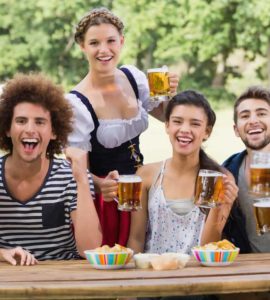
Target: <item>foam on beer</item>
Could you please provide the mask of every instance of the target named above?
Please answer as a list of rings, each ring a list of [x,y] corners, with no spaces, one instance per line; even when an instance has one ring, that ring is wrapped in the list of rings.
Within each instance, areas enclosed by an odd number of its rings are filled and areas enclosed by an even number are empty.
[[[147,73],[155,73],[167,71],[161,68],[152,68],[154,69],[149,69],[148,68]]]
[[[155,68],[149,69],[148,68],[147,73],[159,73],[162,72],[160,73],[167,72],[168,72],[168,67],[166,66],[164,66],[160,68]]]
[[[120,176],[118,182],[127,183],[135,183],[140,182],[142,181],[140,177],[139,176],[131,175],[129,176]]]
[[[264,201],[260,201],[253,203],[254,207],[255,207],[270,208],[270,199],[268,199]]]
[[[270,169],[270,164],[265,164],[261,163],[259,164],[251,164],[250,167],[252,169]]]
[[[223,174],[217,171],[215,171],[217,172],[213,171],[210,173],[206,172],[201,170],[199,173],[199,176],[208,177],[214,177],[223,176]]]

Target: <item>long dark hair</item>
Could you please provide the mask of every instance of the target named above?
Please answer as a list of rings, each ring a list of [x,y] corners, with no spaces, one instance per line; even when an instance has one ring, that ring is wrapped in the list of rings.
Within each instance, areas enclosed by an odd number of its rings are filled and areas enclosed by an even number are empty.
[[[200,93],[196,91],[192,90],[188,90],[181,92],[174,96],[168,104],[165,113],[165,118],[166,122],[169,122],[170,117],[173,110],[176,106],[181,105],[186,105],[195,106],[203,109],[207,118],[207,126],[212,129],[216,121],[216,115],[206,98]],[[224,173],[224,169],[216,162],[207,155],[203,149],[200,149],[199,158],[199,165],[200,169],[207,169],[220,171]]]

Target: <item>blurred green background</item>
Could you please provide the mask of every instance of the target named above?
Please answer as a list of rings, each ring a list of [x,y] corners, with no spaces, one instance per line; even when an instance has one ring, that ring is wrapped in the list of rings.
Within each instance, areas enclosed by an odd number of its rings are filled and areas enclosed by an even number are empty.
[[[0,82],[3,82],[17,72],[41,71],[52,77],[57,82],[62,84],[67,90],[75,84],[86,74],[88,66],[78,46],[74,44],[73,37],[74,27],[82,16],[91,8],[103,6],[113,10],[125,23],[125,45],[120,63],[134,64],[144,71],[148,68],[161,66],[165,64],[181,76],[181,81],[179,89],[194,88],[199,90],[205,94],[215,106],[224,106],[234,99],[235,95],[242,91],[247,86],[253,84],[269,85],[270,77],[270,1],[258,0],[141,0],[134,1],[126,0],[91,1],[81,0],[26,0],[22,1],[12,0],[0,0]]]
[[[74,28],[82,16],[92,8],[103,6],[110,9],[123,20],[125,27],[125,43],[120,64],[134,64],[142,70],[167,65],[180,76],[179,90],[190,88],[196,89],[204,93],[218,112],[218,121],[211,138],[205,146],[209,153],[220,162],[233,152],[242,148],[241,142],[234,137],[232,126],[232,102],[247,86],[258,84],[269,87],[270,79],[270,1],[258,0],[140,0],[133,1],[127,0],[90,1],[83,0],[0,0],[0,84],[18,72],[41,71],[53,78],[55,82],[62,84],[67,92],[87,73],[88,65],[78,46],[73,41]],[[171,150],[163,125],[150,118],[150,127],[142,136],[142,149],[147,162],[155,161],[169,156]]]

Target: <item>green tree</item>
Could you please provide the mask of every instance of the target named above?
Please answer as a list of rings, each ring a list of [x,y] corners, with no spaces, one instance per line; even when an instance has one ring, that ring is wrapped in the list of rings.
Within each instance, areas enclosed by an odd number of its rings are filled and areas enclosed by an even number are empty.
[[[229,59],[237,49],[242,49],[250,61],[258,56],[268,58],[268,69],[264,64],[257,70],[262,79],[270,76],[270,21],[267,14],[270,7],[270,2],[262,0],[141,0],[134,1],[126,0],[46,0],[5,1],[0,0],[0,81],[10,77],[16,72],[41,71],[51,76],[66,87],[70,87],[81,79],[87,71],[88,65],[78,46],[74,44],[73,38],[74,28],[78,21],[89,9],[100,6],[106,6],[122,18],[126,26],[125,33],[125,45],[121,62],[127,64],[134,64],[144,71],[150,67],[156,67],[164,65],[181,65],[181,88],[194,88],[214,93],[214,97],[222,99],[224,92],[226,98],[226,82],[229,77],[241,76],[238,69],[229,65]]]
[[[257,71],[259,76],[263,79],[267,78],[269,86],[270,82],[270,21],[269,17],[270,3],[269,1],[259,0],[251,0],[249,1],[242,1],[236,14],[235,13],[237,35],[238,45],[239,48],[243,48],[245,50],[246,56],[249,60],[254,60],[258,55],[264,57],[265,57],[265,64],[258,67]]]
[[[175,21],[179,9],[177,0],[162,0],[158,1],[152,0],[140,0],[132,2],[125,0],[114,1],[114,9],[123,19],[126,26],[126,46],[124,50],[122,61],[126,63],[132,63],[141,69],[145,70],[151,67],[166,64],[176,63],[176,56],[166,55],[160,56],[158,50],[164,43],[167,35],[171,35],[171,33],[178,25]]]
[[[48,74],[65,85],[78,81],[87,70],[87,65],[80,50],[73,46],[74,42],[73,39],[74,27],[82,16],[90,9],[98,6],[105,5],[110,6],[112,1],[101,1],[67,0],[63,1],[59,0],[35,0],[17,1],[13,0],[7,1],[0,0],[1,9],[0,14],[1,23],[0,24],[0,54],[1,58],[0,69],[0,79],[2,80],[12,76],[15,72],[40,71]]]
[[[190,1],[184,0],[151,1],[141,0],[129,6],[128,10],[124,9],[127,0],[117,1],[118,5],[114,7],[124,15],[127,26],[127,48],[125,49],[124,58],[134,63],[142,69],[165,64],[174,65],[182,62],[185,67],[185,71],[182,77],[182,88],[196,88],[202,90],[206,88],[212,87],[221,89],[221,93],[224,93],[224,88],[227,78],[231,73],[234,76],[239,76],[234,68],[228,66],[227,61],[230,55],[234,51],[237,46],[234,15],[238,7],[238,1],[212,0],[213,1],[197,0]]]

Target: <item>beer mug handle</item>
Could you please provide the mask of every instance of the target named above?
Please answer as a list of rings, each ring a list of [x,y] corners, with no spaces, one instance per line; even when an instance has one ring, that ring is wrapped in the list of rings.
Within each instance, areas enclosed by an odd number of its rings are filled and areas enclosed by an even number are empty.
[[[117,202],[118,205],[119,203],[119,201],[117,196],[112,198],[114,199],[113,200]],[[114,179],[118,184],[119,178],[115,179]]]

